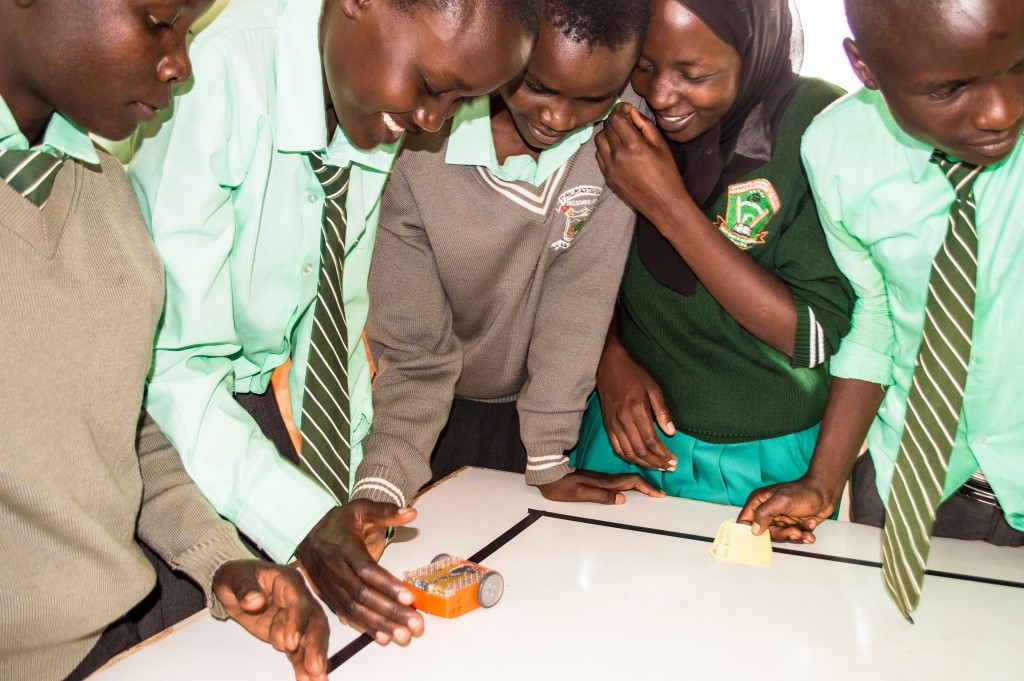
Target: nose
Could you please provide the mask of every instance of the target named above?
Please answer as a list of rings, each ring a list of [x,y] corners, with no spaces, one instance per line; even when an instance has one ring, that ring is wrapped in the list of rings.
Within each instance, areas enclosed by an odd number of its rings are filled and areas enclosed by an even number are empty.
[[[413,121],[426,132],[437,132],[443,126],[444,122],[449,116],[454,114],[454,97],[439,97],[426,99],[412,114]]]
[[[160,81],[169,84],[177,83],[186,81],[191,77],[192,71],[191,63],[188,57],[183,39],[180,45],[176,45],[174,49],[159,60],[157,67],[157,74]]]
[[[570,106],[560,101],[551,103],[544,107],[540,112],[539,118],[542,123],[553,131],[563,132],[571,130],[576,127],[575,116]]]
[[[999,78],[988,85],[980,101],[975,118],[975,125],[978,130],[1004,132],[1020,122],[1024,114],[1024,87],[1017,76],[1011,74],[1005,77]]]
[[[674,81],[668,74],[660,73],[656,73],[651,76],[647,91],[643,96],[647,101],[650,107],[657,111],[663,111],[671,108],[678,103],[679,97],[679,89]]]

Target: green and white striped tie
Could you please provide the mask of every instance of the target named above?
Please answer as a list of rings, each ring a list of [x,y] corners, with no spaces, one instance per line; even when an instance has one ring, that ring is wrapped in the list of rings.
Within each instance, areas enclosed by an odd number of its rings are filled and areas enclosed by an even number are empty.
[[[0,150],[0,178],[41,209],[49,196],[56,176],[68,156],[60,153],[52,153],[35,150],[10,150]]]
[[[349,495],[350,435],[351,431],[347,374],[348,345],[346,323],[342,292],[342,277],[345,251],[344,240],[347,224],[345,205],[349,184],[350,169],[324,165],[322,158],[313,152],[308,159],[326,195],[322,221],[321,266],[304,390],[301,433],[303,442],[301,459],[307,470],[341,503],[346,502]]]
[[[888,591],[905,617],[912,622],[910,614],[919,604],[936,512],[941,497],[960,417],[969,362],[974,313],[978,237],[975,227],[975,203],[972,187],[982,168],[970,164],[950,161],[938,150],[931,158],[943,171],[957,193],[949,218],[949,229],[942,247],[934,259],[930,277],[923,338],[908,399],[905,426],[892,483],[883,540],[883,577]]]

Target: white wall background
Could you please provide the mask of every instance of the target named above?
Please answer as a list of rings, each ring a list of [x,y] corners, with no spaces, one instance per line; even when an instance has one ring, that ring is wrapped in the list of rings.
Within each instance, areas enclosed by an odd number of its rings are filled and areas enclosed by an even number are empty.
[[[848,90],[858,89],[861,85],[850,66],[842,46],[842,40],[850,35],[842,0],[790,0],[795,2],[803,25],[805,48],[802,74],[822,78],[837,84]]]

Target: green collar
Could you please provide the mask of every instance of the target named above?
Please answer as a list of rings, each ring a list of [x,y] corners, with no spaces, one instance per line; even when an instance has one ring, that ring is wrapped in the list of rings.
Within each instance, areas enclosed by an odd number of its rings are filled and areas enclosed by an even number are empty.
[[[490,96],[481,96],[463,105],[454,117],[445,160],[450,165],[483,166],[502,181],[521,181],[538,186],[569,160],[593,135],[593,123],[578,128],[554,145],[543,150],[536,161],[528,155],[509,156],[502,165],[498,163],[490,121]]]
[[[318,28],[323,5],[322,0],[286,0],[282,2],[278,22],[275,70],[278,89],[275,104],[275,126],[278,148],[283,151],[304,152],[326,150],[325,163],[345,167],[353,163],[382,172],[388,172],[401,145],[401,139],[391,144],[382,144],[370,150],[362,150],[351,143],[340,126],[328,144],[325,120],[325,103],[323,91],[322,61],[319,46]]]
[[[89,135],[59,113],[54,111],[45,131],[42,144],[35,147],[43,151],[58,151],[89,164],[99,164],[99,156]],[[28,150],[31,144],[19,128],[13,116],[2,97],[0,97],[0,149]]]

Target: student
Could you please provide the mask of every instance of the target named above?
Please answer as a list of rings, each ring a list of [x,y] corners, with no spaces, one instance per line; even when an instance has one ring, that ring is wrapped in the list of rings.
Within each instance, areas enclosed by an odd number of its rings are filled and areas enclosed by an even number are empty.
[[[169,100],[171,84],[189,79],[185,37],[194,20],[210,6],[207,1],[94,0],[85,12],[77,0],[0,3],[0,318],[0,342],[6,352],[0,375],[6,394],[0,414],[0,534],[4,545],[0,562],[0,679],[81,679],[145,635],[138,619],[155,584],[154,569],[141,549],[142,541],[201,585],[215,616],[234,618],[249,631],[287,653],[298,679],[326,679],[327,620],[295,569],[252,560],[230,525],[219,518],[186,475],[177,454],[140,407],[163,298],[163,272],[121,165],[94,147],[86,131],[120,139]]]
[[[1024,234],[1015,224],[1024,204],[1020,190],[1024,181],[1024,4],[1010,0],[885,3],[851,0],[845,5],[855,38],[845,43],[852,65],[866,88],[836,104],[810,126],[802,149],[833,252],[858,294],[852,330],[833,360],[834,385],[812,466],[805,478],[757,496],[743,513],[761,529],[780,522],[808,528],[832,509],[866,435],[870,454],[857,461],[852,482],[852,520],[886,527],[885,578],[891,582],[898,532],[913,525],[928,530],[914,539],[923,571],[929,534],[1015,546],[1024,545],[1024,413],[1020,392],[1024,367],[1013,344],[1024,332],[1024,308],[1015,292],[1024,281],[1018,257],[1024,249]],[[914,491],[918,520],[909,519],[904,493],[913,490],[908,469],[935,471],[928,491]],[[946,265],[967,259],[960,280],[950,274]],[[902,610],[909,614],[917,599],[898,596]],[[977,251],[969,254],[948,239],[961,240]],[[963,184],[958,195],[947,176]],[[886,526],[886,499],[891,518]]]
[[[168,273],[166,310],[156,344],[154,373],[146,406],[180,451],[186,467],[214,506],[278,562],[298,555],[326,601],[345,618],[363,625],[382,642],[421,632],[423,619],[411,607],[411,593],[375,563],[365,544],[379,556],[384,544],[384,526],[409,522],[415,512],[367,501],[386,498],[369,488],[350,495],[360,502],[344,506],[372,417],[368,364],[361,338],[367,308],[366,277],[375,234],[379,196],[404,132],[436,131],[463,99],[489,92],[518,73],[526,63],[539,21],[539,0],[476,3],[465,0],[240,0],[231,2],[194,40],[195,82],[177,89],[171,118],[149,130],[129,170]],[[269,386],[272,371],[290,359],[291,412],[303,434],[303,459],[296,459]]]
[[[798,142],[811,119],[840,94],[835,85],[796,77],[799,55],[792,52],[794,23],[785,0],[752,0],[724,3],[713,0],[654,0],[646,41],[632,83],[654,114],[655,124],[627,105],[614,111],[597,142],[601,166],[615,192],[641,213],[635,242],[627,260],[617,316],[610,329],[597,373],[597,390],[584,417],[575,465],[606,472],[636,471],[668,494],[726,504],[742,504],[756,487],[802,474],[809,460],[828,389],[827,359],[848,327],[853,296],[829,255],[798,155]]]
[[[402,507],[427,480],[437,480],[465,464],[526,473],[526,480],[551,499],[623,503],[626,488],[659,495],[636,475],[598,476],[569,468],[565,451],[574,444],[616,292],[634,220],[632,211],[607,190],[594,156],[593,129],[621,94],[639,52],[648,12],[645,2],[547,0],[538,42],[525,72],[494,95],[469,101],[441,133],[409,140],[383,196],[381,222],[370,278],[371,307],[367,333],[378,371],[373,388],[375,419],[358,485],[377,485]]]

